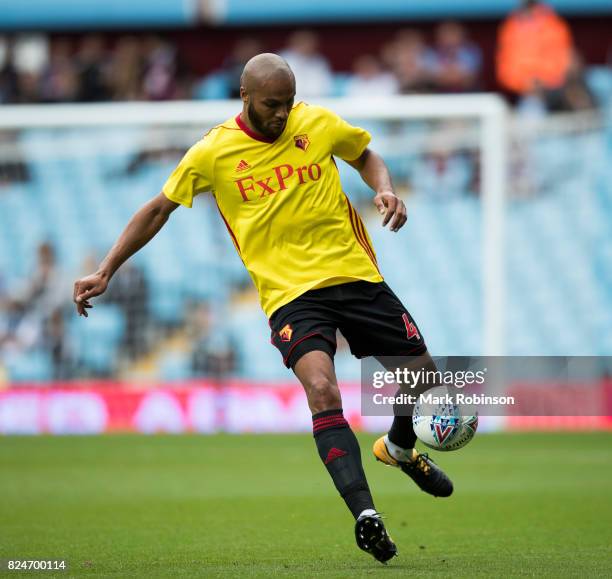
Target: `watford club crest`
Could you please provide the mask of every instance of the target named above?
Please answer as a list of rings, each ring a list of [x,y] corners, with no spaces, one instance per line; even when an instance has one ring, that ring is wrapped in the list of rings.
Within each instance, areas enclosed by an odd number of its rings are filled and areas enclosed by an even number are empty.
[[[291,339],[293,332],[293,330],[290,324],[286,324],[280,331],[279,334],[281,341],[285,342],[289,342]]]
[[[304,151],[306,151],[310,143],[309,139],[307,134],[300,134],[302,135],[298,135],[294,136],[295,146],[300,149]]]

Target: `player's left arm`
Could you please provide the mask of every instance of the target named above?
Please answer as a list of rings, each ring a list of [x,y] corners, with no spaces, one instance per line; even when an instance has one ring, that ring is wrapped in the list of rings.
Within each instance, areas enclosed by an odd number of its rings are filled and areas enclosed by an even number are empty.
[[[373,201],[380,213],[384,216],[382,225],[383,227],[390,223],[390,230],[396,232],[404,225],[407,219],[407,210],[402,200],[396,196],[389,171],[381,156],[367,147],[362,154],[355,160],[347,162],[360,173],[362,178],[376,193]]]

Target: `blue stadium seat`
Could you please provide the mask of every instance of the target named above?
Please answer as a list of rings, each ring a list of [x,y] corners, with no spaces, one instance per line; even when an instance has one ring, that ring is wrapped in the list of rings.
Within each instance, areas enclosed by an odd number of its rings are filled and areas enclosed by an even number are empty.
[[[588,68],[586,72],[586,80],[589,87],[591,89],[602,106],[609,106],[612,102],[612,71],[610,67],[602,66],[598,67],[594,66]]]
[[[207,76],[195,85],[193,92],[193,98],[201,100],[220,99],[225,99],[229,98],[230,92],[230,87],[226,75],[222,72],[215,72]]]
[[[186,380],[192,376],[191,365],[191,361],[189,353],[183,352],[165,352],[158,362],[159,374],[159,378],[163,381],[175,381]]]
[[[372,197],[372,192],[368,185],[364,182],[359,173],[342,160],[336,160],[342,186],[342,187],[345,192],[353,204],[360,204],[365,202]]]
[[[125,318],[121,309],[115,305],[100,303],[95,307],[95,314],[87,318],[70,316],[69,328],[72,348],[76,361],[87,370],[97,375],[108,375],[115,370],[122,338],[125,330]]]
[[[346,96],[347,91],[349,82],[351,78],[351,75],[347,73],[334,73],[332,79],[332,85],[330,97],[342,97]]]
[[[282,363],[281,355],[278,351],[270,342],[270,329],[266,318],[257,303],[250,303],[246,304],[236,304],[230,308],[226,326],[232,340],[238,347],[239,372],[241,376],[253,380],[286,380],[290,375]]]
[[[9,379],[13,382],[43,382],[53,380],[53,364],[49,352],[40,349],[36,349],[28,352],[13,354],[6,361],[6,365]]]
[[[180,324],[184,320],[185,312],[185,298],[184,294],[186,283],[185,276],[182,272],[175,268],[171,268],[161,264],[157,264],[154,268],[149,267],[145,270],[148,274],[151,296],[149,301],[151,313],[155,321],[162,324],[172,326]]]

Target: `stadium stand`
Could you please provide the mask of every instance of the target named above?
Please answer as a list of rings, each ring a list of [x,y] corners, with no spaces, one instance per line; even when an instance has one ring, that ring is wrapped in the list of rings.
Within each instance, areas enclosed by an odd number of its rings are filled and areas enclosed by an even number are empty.
[[[87,320],[74,317],[68,288],[63,305],[63,355],[45,338],[47,321],[41,313],[39,327],[28,340],[18,335],[29,316],[5,306],[1,313],[2,357],[10,381],[49,380],[60,375],[99,376],[144,375],[173,380],[202,374],[203,369],[193,362],[193,344],[186,338],[190,312],[199,304],[213,304],[217,314],[211,322],[217,342],[231,345],[236,361],[225,368],[227,375],[278,381],[288,377],[267,337],[269,328],[212,200],[202,195],[192,211],[178,210],[162,233],[134,258],[134,267],[141,271],[146,290],[144,322],[129,331],[129,314],[120,301],[104,298]],[[541,121],[536,135],[516,129],[514,171],[507,211],[508,354],[609,355],[612,351],[612,284],[608,266],[612,250],[607,218],[612,208],[611,168],[604,161],[612,146],[609,101],[602,115],[584,129],[578,116]],[[403,127],[369,126],[388,159],[395,180],[408,197],[409,226],[397,237],[378,227],[379,218],[371,211],[368,191],[355,172],[340,164],[346,190],[363,212],[387,281],[411,309],[434,353],[468,355],[480,352],[482,341],[481,296],[481,205],[476,197],[478,165],[465,149],[441,159],[432,158],[427,150],[398,154],[396,135],[414,144],[426,127],[412,122]],[[18,180],[5,179],[0,188],[0,268],[6,301],[34,269],[37,246],[47,241],[56,249],[59,268],[68,280],[80,272],[87,257],[107,250],[135,209],[159,189],[178,158],[176,150],[160,156],[138,156],[140,138],[133,130],[97,130],[89,144],[68,130],[51,134],[43,130],[22,132],[18,144],[28,175]],[[352,377],[358,376],[358,367],[350,363],[347,352],[340,352],[337,365]],[[604,74],[589,74],[595,93],[610,97],[602,89]],[[139,349],[126,344],[126,333],[143,344]],[[534,154],[526,165],[520,147]]]
[[[138,207],[159,191],[184,149],[201,135],[184,131],[179,139],[137,129],[99,128],[84,137],[78,129],[0,131],[0,381],[23,383],[56,379],[98,377],[176,380],[198,376],[283,380],[289,377],[267,339],[269,327],[213,201],[208,197],[197,198],[193,211],[178,210],[158,237],[115,280],[88,320],[74,318],[70,286],[49,291],[48,280],[27,301],[22,297],[38,266],[39,249],[47,244],[54,251],[56,275],[67,282],[92,270]],[[8,7],[0,43],[0,104],[235,98],[238,73],[252,52],[289,49],[292,38],[310,36],[311,52],[329,77],[325,96],[344,97],[358,85],[367,92],[370,69],[387,76],[389,93],[448,93],[499,89],[495,82],[499,20],[515,8],[515,1],[413,4],[356,2],[350,12],[341,1],[300,2],[281,7],[275,2],[253,3],[235,0],[200,11],[196,1],[135,2],[112,11],[101,1],[83,11],[69,3],[39,0],[26,10]],[[570,0],[553,5],[572,30],[572,55],[564,85],[548,92],[534,90],[516,98],[506,217],[506,353],[528,355],[612,355],[612,242],[609,232],[612,203],[612,69],[607,65],[609,2]],[[409,208],[409,224],[397,237],[382,229],[370,202],[371,191],[347,164],[338,163],[344,188],[362,214],[373,239],[384,276],[414,314],[434,355],[481,353],[483,339],[482,212],[478,150],[466,124],[433,126],[424,121],[389,123],[353,119],[373,134],[373,148],[382,153]],[[343,347],[335,360],[341,376],[359,378],[359,367]],[[353,22],[353,40],[330,22]],[[238,29],[225,25],[266,23],[266,27]],[[139,23],[137,32],[128,32],[130,21]],[[182,26],[176,33],[158,26]],[[524,46],[522,33],[516,33],[517,45]],[[369,26],[375,13],[381,26]],[[120,20],[125,27],[109,32]]]

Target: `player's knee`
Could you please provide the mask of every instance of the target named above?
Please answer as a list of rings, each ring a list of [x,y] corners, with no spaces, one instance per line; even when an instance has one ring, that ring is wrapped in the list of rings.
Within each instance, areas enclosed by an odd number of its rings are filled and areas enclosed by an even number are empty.
[[[322,412],[328,410],[341,408],[342,403],[339,388],[335,382],[325,376],[320,376],[310,381],[307,387],[307,394],[309,406],[313,413]]]

